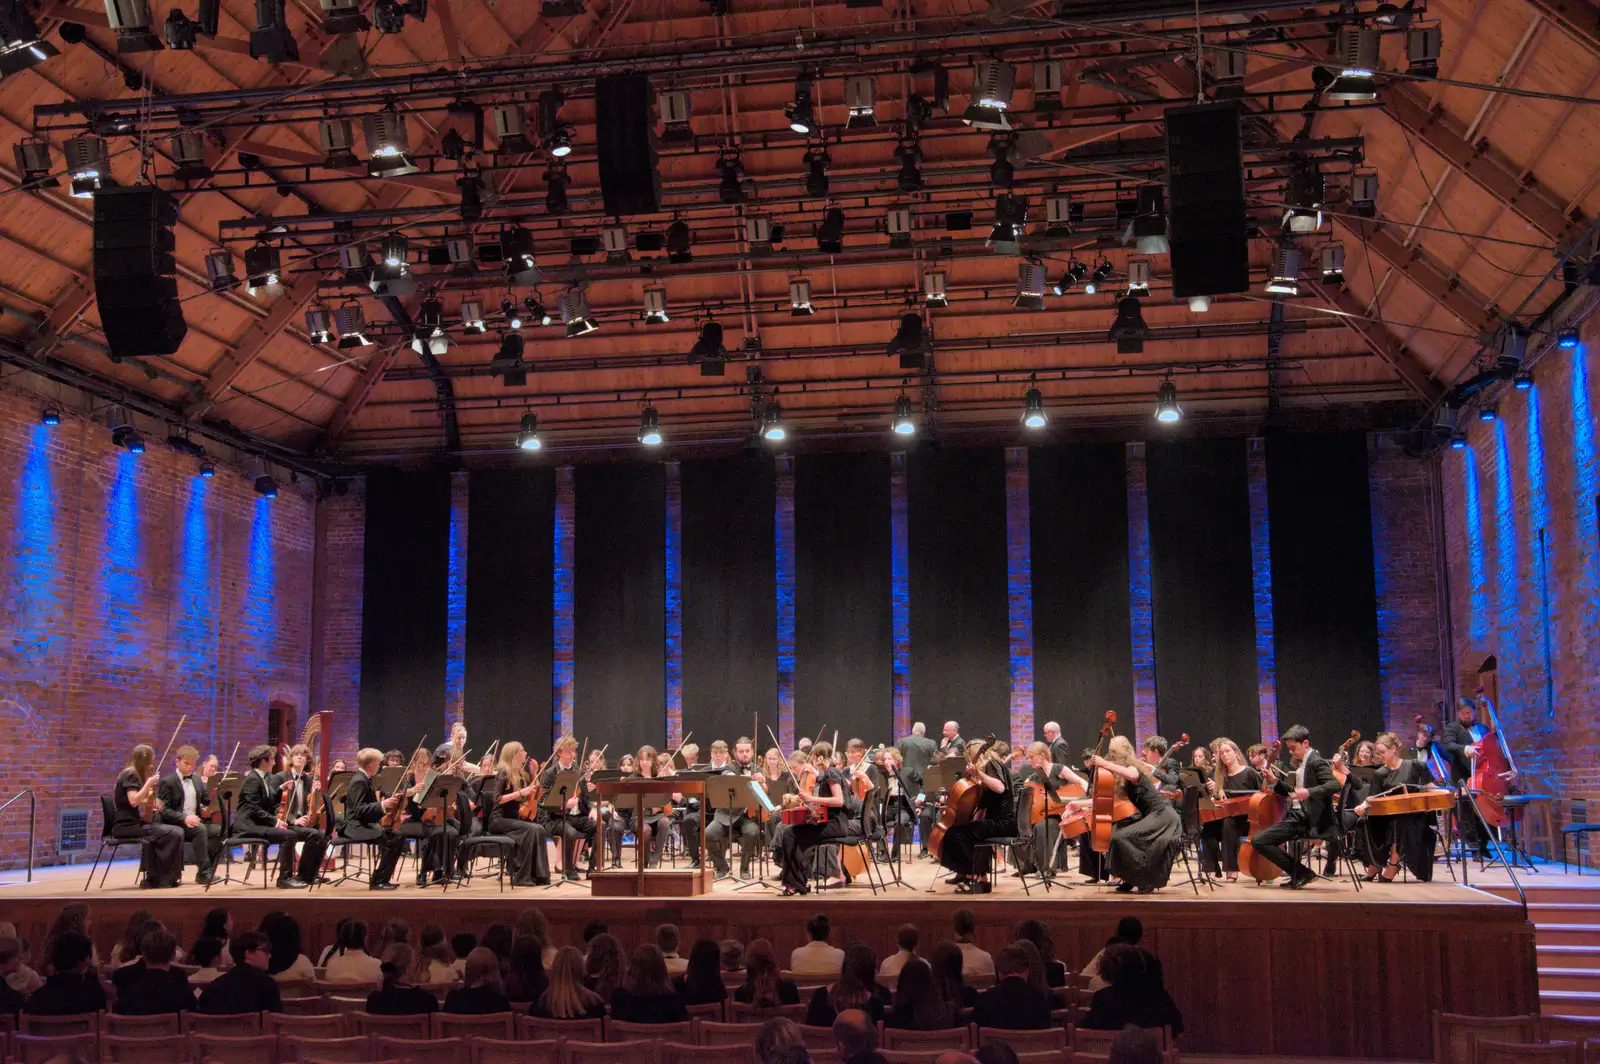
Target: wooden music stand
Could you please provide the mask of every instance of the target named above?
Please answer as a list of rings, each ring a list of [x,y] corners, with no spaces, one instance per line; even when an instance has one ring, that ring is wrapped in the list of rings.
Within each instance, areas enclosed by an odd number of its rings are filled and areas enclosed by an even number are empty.
[[[602,798],[610,800],[614,806],[628,806],[634,809],[637,838],[635,871],[596,869],[590,873],[591,893],[597,897],[689,897],[709,893],[714,872],[706,858],[704,829],[699,832],[699,867],[686,870],[647,867],[649,848],[642,839],[645,809],[667,803],[673,793],[702,798],[702,814],[705,810],[705,778],[673,776],[647,779],[633,777],[595,782],[595,789]]]

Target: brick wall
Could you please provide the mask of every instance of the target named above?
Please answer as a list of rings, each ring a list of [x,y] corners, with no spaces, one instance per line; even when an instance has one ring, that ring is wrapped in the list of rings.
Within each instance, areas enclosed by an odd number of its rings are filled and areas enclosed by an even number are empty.
[[[99,804],[134,743],[149,742],[161,753],[181,716],[188,715],[179,739],[226,758],[236,740],[248,744],[265,738],[268,701],[287,702],[303,715],[308,697],[314,503],[286,482],[276,500],[264,500],[238,471],[219,463],[215,478],[199,478],[195,460],[147,437],[147,452],[136,456],[113,446],[104,425],[68,414],[57,427],[39,424],[40,399],[21,391],[0,387],[0,730],[0,800],[31,786],[39,797],[36,863],[55,862],[57,813],[63,809],[90,809],[91,854],[101,827]],[[0,816],[0,865],[17,868],[26,857],[26,802]]]
[[[358,746],[359,695],[361,676],[361,655],[364,530],[365,518],[364,480],[341,481],[340,490],[323,502],[324,540],[324,594],[322,647],[323,660],[321,709],[332,711],[334,739],[330,747],[335,757],[352,761]]]

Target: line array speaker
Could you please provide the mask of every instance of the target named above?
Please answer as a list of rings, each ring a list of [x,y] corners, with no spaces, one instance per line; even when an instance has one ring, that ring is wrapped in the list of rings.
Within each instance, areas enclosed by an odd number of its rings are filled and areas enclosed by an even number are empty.
[[[650,80],[636,73],[598,77],[596,84],[596,118],[598,167],[605,212],[616,217],[658,212],[660,204],[660,178]]]
[[[1173,292],[1176,298],[1248,291],[1249,287],[1248,223],[1245,208],[1239,104],[1225,103],[1169,109],[1164,113],[1168,173],[1169,237]]]
[[[166,191],[151,186],[105,187],[94,193],[94,237],[93,270],[100,319],[113,359],[174,354],[186,335],[187,328],[177,290],[173,227],[178,219],[178,202]]]

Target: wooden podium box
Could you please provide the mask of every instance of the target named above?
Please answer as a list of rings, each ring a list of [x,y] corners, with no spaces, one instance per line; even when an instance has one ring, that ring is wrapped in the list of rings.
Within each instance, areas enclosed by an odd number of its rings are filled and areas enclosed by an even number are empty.
[[[595,869],[590,878],[592,896],[599,897],[689,897],[710,893],[714,874],[706,858],[704,822],[699,833],[699,869],[647,869],[649,847],[643,842],[644,801],[647,795],[674,793],[700,797],[704,816],[704,782],[700,779],[663,777],[648,779],[635,778],[597,781],[594,786],[601,798],[610,801],[613,807],[632,807],[635,813],[634,824],[639,838],[636,846],[637,866],[632,871]],[[594,845],[603,845],[603,830]]]

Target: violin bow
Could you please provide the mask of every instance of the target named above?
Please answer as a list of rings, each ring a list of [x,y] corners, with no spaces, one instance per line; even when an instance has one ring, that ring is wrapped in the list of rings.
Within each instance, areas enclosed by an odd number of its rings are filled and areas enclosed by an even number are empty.
[[[236,740],[236,744],[230,756],[230,758],[222,773],[222,778],[226,779],[228,773],[240,747],[241,742]]]
[[[797,776],[790,765],[789,760],[785,758],[784,763],[784,768],[795,788],[797,794],[802,790]],[[768,732],[775,745],[781,749],[781,744],[769,725]]]
[[[162,754],[160,759],[155,763],[154,767],[158,775],[161,767],[165,765],[166,759],[172,748],[183,726],[187,719],[187,714],[180,716],[180,720]]]

